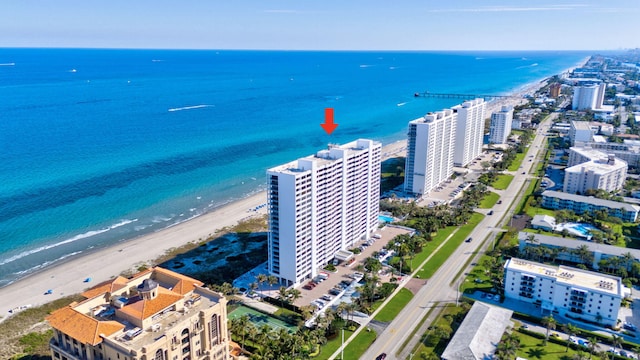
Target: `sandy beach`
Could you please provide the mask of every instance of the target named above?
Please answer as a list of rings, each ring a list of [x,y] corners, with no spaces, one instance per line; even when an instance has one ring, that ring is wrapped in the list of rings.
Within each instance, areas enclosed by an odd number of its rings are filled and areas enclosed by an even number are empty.
[[[168,250],[193,242],[198,242],[207,238],[224,228],[233,226],[248,217],[266,215],[266,206],[256,211],[251,210],[266,202],[266,192],[262,191],[251,196],[231,203],[198,217],[163,230],[136,238],[71,260],[32,275],[0,289],[0,321],[10,315],[8,311],[26,305],[37,306],[61,297],[78,293],[100,282],[113,278],[124,271],[133,269],[144,263],[149,263],[165,254]],[[490,117],[491,112],[500,110],[503,105],[517,105],[526,101],[522,95],[532,94],[547,82],[543,80],[528,84],[514,93],[512,98],[501,99],[488,103],[485,116]],[[383,160],[393,157],[405,156],[406,148],[406,139],[382,146]],[[45,295],[47,289],[53,289],[53,294]],[[88,284],[83,281],[87,278],[93,279]]]

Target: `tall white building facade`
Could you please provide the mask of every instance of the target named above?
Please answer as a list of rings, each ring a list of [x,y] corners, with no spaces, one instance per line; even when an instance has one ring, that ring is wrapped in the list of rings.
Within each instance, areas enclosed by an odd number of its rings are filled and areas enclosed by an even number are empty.
[[[591,142],[593,139],[593,135],[598,131],[593,129],[588,122],[582,121],[571,121],[570,125],[569,134],[570,139],[572,144]]]
[[[268,256],[268,268],[270,273],[278,277],[283,284],[293,285],[315,276],[319,268],[329,262],[339,250],[344,250],[354,245],[357,240],[371,235],[378,225],[380,187],[381,143],[370,140],[360,139],[341,146],[330,146],[328,150],[319,151],[315,156],[310,156],[267,170],[269,215]]]
[[[601,159],[594,159],[566,168],[563,188],[563,192],[574,194],[584,194],[587,190],[591,189],[595,190],[600,189],[609,192],[616,191],[622,189],[627,174],[628,164],[622,160],[615,158],[614,154]]]
[[[605,83],[598,84],[579,86],[574,87],[574,93],[572,103],[572,110],[586,110],[601,109],[603,104],[606,87]]]
[[[449,178],[453,172],[453,161],[457,120],[457,112],[451,109],[445,110],[427,114],[423,117],[409,122],[404,188],[405,192],[419,195],[427,193],[434,189],[441,183]]]
[[[489,141],[494,144],[502,144],[506,143],[509,135],[511,131],[511,127],[513,119],[513,108],[505,106],[503,106],[499,112],[492,113],[491,117]]]
[[[562,315],[567,315],[607,325],[612,325],[616,324],[621,301],[624,296],[623,286],[619,277],[563,266],[557,267],[515,258],[511,258],[506,262],[504,279],[505,297],[527,302],[540,304],[542,311],[557,311]]]
[[[462,104],[452,108],[454,112],[457,112],[457,120],[455,134],[454,166],[465,166],[482,153],[482,149],[484,130],[485,112],[486,104],[482,98],[478,98],[470,101],[466,101]]]

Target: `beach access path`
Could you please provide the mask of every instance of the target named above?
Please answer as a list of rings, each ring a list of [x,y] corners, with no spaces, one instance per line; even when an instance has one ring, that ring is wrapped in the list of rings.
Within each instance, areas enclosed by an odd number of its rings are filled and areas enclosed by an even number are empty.
[[[129,240],[76,258],[36,273],[0,289],[0,322],[10,316],[9,310],[16,309],[26,305],[38,306],[62,297],[80,293],[101,282],[114,278],[124,271],[135,269],[140,265],[148,263],[166,254],[171,248],[177,248],[192,242],[199,242],[215,234],[220,230],[234,226],[249,217],[264,216],[268,210],[265,206],[256,211],[252,210],[267,201],[266,190],[251,196],[231,203],[192,219],[165,229]],[[406,141],[399,141],[384,146],[382,150],[383,159],[399,156],[405,156]],[[86,278],[91,278],[91,282],[84,282]],[[53,290],[51,294],[45,294],[49,289]],[[227,279],[230,284],[234,279]]]

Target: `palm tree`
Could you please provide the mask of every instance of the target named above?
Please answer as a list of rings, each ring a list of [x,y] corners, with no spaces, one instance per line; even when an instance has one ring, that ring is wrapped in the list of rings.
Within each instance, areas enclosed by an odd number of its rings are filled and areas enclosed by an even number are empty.
[[[556,321],[553,317],[553,315],[548,315],[550,316],[544,317],[542,319],[542,323],[546,328],[546,333],[544,342],[545,346],[547,342],[549,337],[549,331],[556,328]]]
[[[232,327],[236,327],[234,332],[240,332],[242,333],[242,337],[241,348],[244,353],[245,337],[245,335],[248,328],[249,323],[250,324],[248,315],[244,315],[240,317],[232,320]],[[235,322],[235,326],[233,326],[234,324],[234,320]]]
[[[343,315],[347,308],[347,303],[343,302],[340,302],[336,307],[336,311],[337,315],[343,317]]]
[[[597,338],[596,338],[592,336],[588,340],[588,347],[590,354],[589,358],[590,360],[593,354],[594,354],[598,347],[597,346],[597,342],[598,342]]]
[[[253,282],[249,284],[249,287],[252,292],[253,292],[258,288],[258,284],[255,282]]]
[[[269,284],[270,288],[274,285],[278,283],[278,279],[277,277],[273,275],[269,275],[267,278],[267,283]]]
[[[629,252],[627,252],[622,255],[622,260],[624,263],[627,270],[630,271],[632,267],[632,263],[636,260],[634,255]]]
[[[256,278],[260,286],[260,292],[262,293],[262,286],[266,281],[267,283],[267,275],[263,274],[258,274]]]
[[[282,286],[279,288],[278,297],[278,298],[281,302],[281,307],[284,307],[284,303],[287,299],[289,294],[288,295],[288,290],[286,287]]]
[[[288,297],[289,303],[293,304],[294,303],[299,299],[302,297],[300,290],[294,288],[289,290],[289,294]]]
[[[611,342],[614,349],[617,349],[619,346],[620,348],[622,343],[622,339],[621,337],[614,334],[612,334],[612,337]],[[613,359],[613,354],[612,357]]]
[[[348,304],[347,305],[346,309],[347,313],[347,320],[349,321],[353,321],[353,313],[358,310],[358,306],[356,303],[352,302]]]
[[[576,334],[577,330],[578,330],[577,327],[570,323],[566,323],[568,324],[563,325],[563,331],[570,337],[571,337]],[[571,342],[572,341],[567,340],[567,344],[565,352],[568,352],[569,346]]]

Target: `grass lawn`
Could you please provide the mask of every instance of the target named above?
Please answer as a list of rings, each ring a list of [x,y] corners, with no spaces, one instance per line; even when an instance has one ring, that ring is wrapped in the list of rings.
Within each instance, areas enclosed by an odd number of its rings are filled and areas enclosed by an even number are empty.
[[[480,203],[479,208],[483,209],[487,209],[492,208],[499,199],[500,197],[499,195],[493,192],[489,192]]]
[[[488,291],[492,286],[490,279],[487,273],[487,269],[483,265],[484,261],[490,257],[487,255],[483,255],[478,261],[476,266],[470,271],[463,284],[461,289],[464,293],[468,293],[470,294],[477,290]]]
[[[393,320],[398,314],[407,304],[413,297],[413,295],[407,288],[402,288],[387,304],[378,314],[374,319],[383,322],[389,322]]]
[[[422,334],[422,339],[413,351],[414,357],[420,359],[423,354],[427,355],[433,353],[438,353],[439,356],[443,352],[448,340],[443,341],[430,335],[430,329],[426,333]],[[457,307],[452,304],[447,304],[442,310],[438,316],[433,322],[433,326],[437,326],[447,330],[448,331],[452,331],[450,319],[453,316],[459,313],[462,309],[461,307]],[[453,336],[452,332],[451,336]]]
[[[527,206],[525,211],[527,215],[533,217],[536,215],[547,215],[555,217],[555,212],[554,210],[546,209],[538,207]]]
[[[459,229],[445,245],[438,251],[437,255],[431,258],[423,267],[418,274],[420,278],[430,278],[448,258],[453,251],[464,241],[475,227],[485,216],[475,212],[471,217],[467,224],[463,225]],[[475,240],[479,242],[479,239]]]
[[[498,190],[503,190],[507,189],[507,188],[511,182],[513,180],[514,176],[509,174],[499,174],[496,180],[493,182],[492,187]]]
[[[509,171],[517,171],[521,165],[522,162],[526,154],[524,153],[517,153],[515,158],[511,164],[508,168]]]
[[[531,181],[528,186],[527,185],[526,191],[523,197],[515,209],[515,214],[520,214],[525,208],[526,210],[526,206],[530,200],[529,199],[530,196],[534,191],[536,187],[537,181]]]
[[[528,359],[555,360],[562,360],[566,359],[569,360],[573,358],[573,356],[578,352],[570,348],[568,352],[566,352],[566,346],[560,345],[549,341],[545,346],[542,340],[520,332],[516,330],[515,333],[520,339],[521,348],[517,351],[516,356]]]
[[[422,263],[448,236],[455,231],[459,227],[450,226],[443,229],[440,229],[437,233],[427,245],[423,247],[422,251],[414,256],[413,260],[411,260],[411,264],[415,264],[418,265]]]
[[[328,341],[325,345],[321,346],[321,350],[319,355],[312,359],[324,360],[329,359],[330,356],[340,347],[342,343],[342,339],[341,334],[337,334],[339,335],[334,338]],[[345,341],[352,336],[354,332],[345,329],[344,333],[344,337]]]
[[[348,359],[359,359],[362,355],[370,346],[375,340],[377,336],[374,330],[369,331],[365,330],[361,331],[351,343],[348,344],[344,350],[345,357]],[[338,360],[341,357],[337,357]]]

